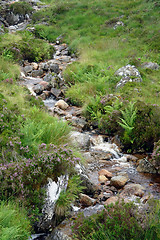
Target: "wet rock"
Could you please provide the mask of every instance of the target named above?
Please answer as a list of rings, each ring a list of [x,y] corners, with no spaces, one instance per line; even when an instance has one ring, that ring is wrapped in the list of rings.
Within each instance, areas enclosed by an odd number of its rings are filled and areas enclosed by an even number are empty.
[[[52,232],[46,239],[47,240],[72,240],[72,233],[71,222],[70,222],[66,220],[62,222],[59,226],[55,228]]]
[[[126,176],[124,176],[118,175],[120,176],[115,176],[111,178],[111,180],[110,184],[117,188],[121,188],[127,183],[128,179]]]
[[[82,133],[74,131],[75,132],[71,132],[70,138],[73,144],[78,147],[84,149],[89,149],[90,141],[90,135],[87,133]]]
[[[96,136],[91,136],[90,141],[92,146],[95,146],[103,143],[104,141],[103,142],[103,137],[100,135]]]
[[[51,93],[57,98],[60,96],[61,92],[61,90],[60,89],[52,88],[51,89]]]
[[[113,196],[113,192],[109,190],[105,192],[102,192],[98,197],[99,201],[105,201],[111,197]]]
[[[160,66],[156,63],[150,62],[146,62],[142,64],[141,67],[145,69],[158,70]]]
[[[111,178],[112,177],[112,173],[105,169],[101,169],[98,173],[99,175],[103,175],[107,177],[107,178]]]
[[[87,207],[92,206],[96,204],[96,199],[94,199],[85,194],[83,194],[81,193],[79,197],[80,197],[79,200],[80,198],[80,202],[82,205],[83,206]]]
[[[32,65],[28,65],[23,68],[23,69],[26,74],[30,73],[31,71],[32,73],[33,66]]]
[[[38,84],[33,87],[33,91],[38,95],[39,95],[43,92],[44,88],[42,85]]]
[[[40,66],[41,69],[45,71],[48,71],[49,69],[49,64],[47,63],[41,63]]]
[[[49,83],[45,81],[41,81],[39,84],[45,89],[43,90],[50,90],[50,84]]]
[[[122,77],[120,81],[117,85],[116,88],[121,87],[122,87],[128,82],[141,82],[142,80],[141,76],[138,70],[135,66],[132,66],[129,64],[119,69],[115,72],[115,75],[119,76],[123,76]]]
[[[100,183],[104,183],[108,181],[108,178],[107,177],[103,175],[99,175],[98,180]]]
[[[120,197],[131,197],[133,195],[140,197],[142,197],[144,194],[144,189],[145,191],[144,187],[139,184],[126,184],[128,185],[124,186],[124,188],[120,194]]]
[[[52,74],[48,73],[48,75],[47,73],[43,79],[44,81],[48,82],[52,82],[52,79],[54,79],[54,76]]]
[[[41,77],[43,74],[43,70],[41,69],[37,70],[33,70],[32,73],[32,77]]]
[[[135,156],[131,155],[128,154],[124,156],[127,158],[127,161],[131,161],[135,162],[139,159]]]
[[[144,196],[141,198],[141,202],[144,204],[149,200],[153,198],[154,198],[152,194]]]
[[[138,172],[151,173],[156,173],[157,172],[155,168],[152,164],[153,163],[149,162],[145,157],[143,160],[142,158],[139,162],[139,166],[138,164],[137,170]]]
[[[113,196],[111,197],[104,202],[104,205],[107,206],[111,204],[115,204],[118,200],[118,197],[117,196]]]
[[[55,107],[59,107],[60,109],[65,110],[67,109],[69,105],[63,100],[61,100],[57,101],[57,103],[55,105]]]
[[[65,115],[65,111],[64,111],[58,107],[54,107],[53,109],[53,113],[54,113],[60,116],[64,116]]]
[[[71,119],[72,125],[78,128],[80,128],[84,129],[87,124],[86,120],[84,119],[86,118],[81,118],[83,117],[79,118],[75,116],[74,115]]]
[[[58,74],[59,72],[59,65],[55,63],[56,64],[51,64],[50,67],[51,72],[53,72]]]

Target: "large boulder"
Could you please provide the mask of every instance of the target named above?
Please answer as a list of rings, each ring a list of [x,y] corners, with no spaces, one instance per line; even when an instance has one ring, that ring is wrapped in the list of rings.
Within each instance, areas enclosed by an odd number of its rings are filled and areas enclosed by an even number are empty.
[[[125,66],[119,69],[115,72],[115,75],[120,76],[122,77],[120,81],[117,83],[116,88],[121,87],[122,87],[128,82],[141,82],[142,80],[140,73],[137,68],[133,65],[128,64],[128,65]]]
[[[72,132],[71,133],[70,138],[74,146],[76,146],[85,150],[85,149],[89,149],[90,141],[90,135],[87,133],[82,133],[74,131]]]

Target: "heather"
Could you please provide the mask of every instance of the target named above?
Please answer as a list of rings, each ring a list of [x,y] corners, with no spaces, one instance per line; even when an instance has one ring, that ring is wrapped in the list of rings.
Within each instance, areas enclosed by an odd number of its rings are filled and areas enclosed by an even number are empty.
[[[78,162],[78,158],[74,157],[72,150],[68,149],[66,145],[59,147],[57,147],[51,143],[48,147],[44,142],[39,147],[38,154],[34,155],[33,157],[28,159],[24,158],[19,161],[12,161],[8,163],[4,163],[0,165],[0,169],[1,177],[0,179],[1,183],[0,196],[1,194],[1,200],[6,200],[10,198],[18,198],[20,202],[23,202],[23,205],[27,207],[30,214],[30,217],[41,212],[44,203],[45,193],[45,189],[43,188],[47,182],[47,178],[49,177],[56,180],[58,176],[63,175],[74,175],[74,165]],[[27,150],[24,151],[28,151],[28,147]]]
[[[138,212],[137,206],[132,203],[125,203],[123,201],[115,203],[115,205],[111,204],[104,209],[104,210],[97,214],[87,218],[84,217],[81,213],[74,222],[73,229],[74,235],[74,239],[91,240],[115,240],[120,238],[126,240],[134,239],[137,240],[142,240],[147,239],[149,240],[154,239],[158,240],[160,236],[159,227],[160,221],[159,217],[160,212],[159,203],[156,201],[151,201],[148,206],[148,210],[141,210],[142,212]]]

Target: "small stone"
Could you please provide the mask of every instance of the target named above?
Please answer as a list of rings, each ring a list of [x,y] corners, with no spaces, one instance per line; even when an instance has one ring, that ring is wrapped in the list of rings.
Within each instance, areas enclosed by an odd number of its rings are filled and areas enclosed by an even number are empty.
[[[60,100],[56,102],[58,103],[55,104],[55,107],[58,107],[63,110],[66,110],[69,106],[64,100]]]
[[[111,178],[112,177],[112,173],[105,169],[101,169],[98,173],[99,175],[103,175],[107,177],[107,178]]]
[[[60,96],[61,92],[61,90],[60,89],[52,88],[51,91],[52,94],[57,98]]]
[[[98,181],[101,183],[104,183],[108,181],[108,178],[105,177],[107,176],[101,175],[98,177]]]
[[[117,188],[121,188],[125,185],[128,180],[129,179],[125,176],[124,176],[118,175],[120,176],[115,176],[111,178],[111,185],[115,186]]]
[[[82,194],[81,192],[80,197],[80,202],[83,206],[87,207],[92,206],[96,204],[96,199],[94,199],[85,194]]]
[[[111,204],[115,204],[118,200],[118,197],[117,196],[113,196],[111,197],[104,202],[104,205],[107,206]]]

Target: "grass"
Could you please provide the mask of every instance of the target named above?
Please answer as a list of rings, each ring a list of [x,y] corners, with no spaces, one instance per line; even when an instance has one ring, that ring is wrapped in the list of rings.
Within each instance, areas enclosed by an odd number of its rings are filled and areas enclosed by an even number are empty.
[[[83,106],[91,95],[108,92],[110,86],[103,81],[100,83],[101,75],[98,79],[101,70],[105,69],[106,77],[110,78],[117,69],[129,63],[136,63],[138,58],[140,64],[147,61],[151,61],[160,63],[158,30],[160,25],[159,20],[159,10],[156,1],[143,1],[137,0],[133,1],[127,0],[119,1],[115,0],[106,2],[102,1],[95,1],[73,0],[71,1],[51,1],[51,6],[46,13],[42,11],[42,18],[39,18],[38,21],[44,20],[48,22],[47,16],[54,18],[54,23],[50,23],[50,26],[40,25],[42,26],[36,25],[36,34],[50,41],[55,41],[55,38],[62,34],[64,35],[63,40],[69,44],[71,49],[77,51],[79,58],[79,64],[75,67],[71,65],[67,69],[65,74],[66,80],[72,83],[74,82],[75,86],[71,86],[68,91],[67,96],[70,96],[73,101]],[[155,103],[156,99],[160,105],[159,100],[154,97],[156,93],[156,89],[159,88],[159,71],[149,72],[142,70],[139,66],[139,70],[142,72],[143,78],[143,82],[140,84],[135,84],[126,86],[127,91],[131,91],[134,93],[128,96],[128,92],[122,94],[125,98],[134,101],[138,99],[148,102]],[[95,75],[90,74],[87,80],[83,70],[83,65],[89,65],[96,66],[97,62],[101,66]],[[123,21],[124,27],[113,28],[116,21]],[[141,90],[141,95],[135,93],[134,88],[137,88],[138,85]],[[87,93],[81,95],[81,100],[75,93],[79,88],[79,93]],[[112,92],[118,91],[113,89],[116,85],[117,81],[112,84]],[[91,85],[91,90],[88,95],[88,85]],[[153,86],[153,81],[155,87],[152,88],[152,92],[150,93],[149,89]],[[120,95],[124,91],[118,90]],[[85,86],[82,82],[87,83]],[[36,23],[36,19],[34,19],[34,23]],[[96,85],[102,85],[100,87]],[[79,78],[78,83],[77,78]]]
[[[16,240],[24,240],[28,239],[31,233],[31,228],[30,223],[27,216],[26,212],[23,208],[18,206],[18,204],[11,202],[7,203],[1,202],[0,205],[0,239],[3,240],[11,240],[9,239]]]

